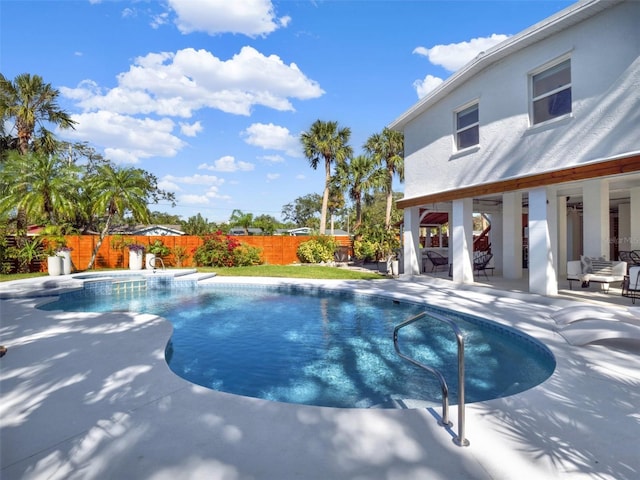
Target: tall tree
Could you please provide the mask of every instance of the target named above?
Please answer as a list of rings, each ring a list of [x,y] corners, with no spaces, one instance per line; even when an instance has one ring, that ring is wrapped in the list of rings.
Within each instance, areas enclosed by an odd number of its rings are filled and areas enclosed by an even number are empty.
[[[40,222],[46,222],[50,225],[60,225],[61,219],[70,218],[78,202],[78,180],[81,168],[63,161],[58,156],[41,153],[28,153],[23,155],[14,150],[8,154],[0,173],[0,184],[7,186],[0,194],[0,211],[5,212],[17,209],[23,209],[27,215]]]
[[[215,231],[216,225],[211,223],[199,213],[195,216],[192,216],[187,219],[187,221],[182,223],[182,227],[187,235],[203,235]]]
[[[73,128],[76,123],[69,115],[60,108],[57,102],[59,92],[37,75],[23,74],[17,76],[13,82],[7,79],[4,75],[0,74],[0,122],[13,124],[12,130],[17,138],[18,151],[24,155],[31,151],[37,150],[47,153],[55,153],[57,143],[51,131],[45,127],[49,124],[62,129]],[[16,219],[16,228],[19,238],[17,243],[24,243],[26,238],[27,216],[23,208],[18,208]],[[4,141],[3,146],[9,147],[12,143]],[[4,129],[4,135],[11,134],[8,130]]]
[[[36,144],[45,152],[54,153],[56,144],[53,134],[45,127],[49,124],[62,129],[73,128],[76,123],[70,116],[60,108],[57,102],[60,93],[38,75],[22,74],[18,75],[12,83],[0,73],[0,119],[14,122],[15,133],[18,139],[18,150],[23,154],[35,149]],[[37,139],[37,143],[33,142]]]
[[[117,215],[123,216],[130,212],[136,222],[147,223],[151,214],[148,208],[148,203],[156,203],[161,198],[167,199],[173,202],[173,194],[157,189],[157,179],[152,175],[142,169],[130,168],[117,168],[108,163],[97,167],[96,172],[87,181],[87,187],[94,202],[93,209],[94,214],[104,218],[104,224],[87,269],[92,269],[98,251],[111,226],[113,218]]]
[[[272,235],[280,225],[276,218],[270,215],[263,214],[258,216],[254,219],[253,224],[256,228],[257,227],[262,229],[264,235]]]
[[[322,202],[322,197],[317,194],[310,194],[297,198],[294,202],[284,205],[282,211],[282,217],[287,222],[293,222],[296,227],[305,227],[316,228],[318,225],[318,220],[317,215],[321,212]]]
[[[353,201],[356,213],[356,219],[353,228],[354,231],[358,229],[362,223],[362,206],[363,194],[375,188],[381,188],[383,185],[383,181],[386,176],[381,175],[381,170],[377,170],[374,161],[370,156],[358,155],[353,158],[348,162],[344,162],[337,167],[336,172],[336,181],[347,191],[349,198]]]
[[[312,168],[316,170],[321,160],[324,160],[325,172],[325,184],[322,202],[320,225],[320,234],[324,236],[326,229],[326,224],[329,196],[329,192],[332,179],[331,167],[333,163],[341,163],[345,161],[353,155],[353,150],[348,144],[351,134],[351,130],[347,127],[339,128],[337,122],[325,121],[318,120],[312,124],[309,131],[302,133],[300,138],[303,146],[304,154],[309,161]]]
[[[231,226],[239,226],[244,229],[245,235],[249,235],[249,229],[253,222],[253,214],[249,213],[245,213],[238,209],[234,209],[231,214],[229,222]]]
[[[387,198],[385,221],[385,227],[389,230],[391,223],[391,213],[393,202],[393,189],[392,187],[394,175],[398,174],[400,182],[404,182],[404,137],[402,132],[395,131],[385,127],[382,132],[371,135],[365,144],[364,148],[368,154],[372,156],[377,164],[386,172],[383,188]]]

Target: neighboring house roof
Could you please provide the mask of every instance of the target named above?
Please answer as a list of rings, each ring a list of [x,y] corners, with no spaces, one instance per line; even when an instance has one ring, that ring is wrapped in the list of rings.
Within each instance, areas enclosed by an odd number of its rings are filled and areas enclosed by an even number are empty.
[[[234,227],[229,230],[229,234],[232,235],[245,235],[245,229],[242,227]],[[248,228],[249,235],[262,235],[263,231],[261,228]]]
[[[149,236],[178,236],[185,235],[185,232],[180,230],[180,225],[162,225],[156,224],[154,225],[119,226],[115,226],[110,229],[110,234],[134,235]]]
[[[395,130],[402,131],[405,126],[458,87],[488,67],[517,52],[558,32],[566,29],[604,10],[624,1],[625,0],[586,0],[578,2],[496,45],[485,52],[481,52],[478,56],[455,73],[390,124],[389,128]]]
[[[178,225],[149,225],[147,226],[140,226],[135,229],[132,234],[136,235],[159,236],[167,235],[170,236],[178,236],[185,235],[185,232],[181,230]]]

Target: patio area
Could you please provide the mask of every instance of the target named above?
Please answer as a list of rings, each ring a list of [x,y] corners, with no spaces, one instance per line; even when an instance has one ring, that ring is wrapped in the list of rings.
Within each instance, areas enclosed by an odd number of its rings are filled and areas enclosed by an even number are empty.
[[[635,479],[640,477],[640,413],[640,340],[617,337],[574,346],[561,334],[567,323],[583,316],[597,318],[601,328],[621,322],[633,326],[640,309],[613,289],[606,295],[596,289],[562,290],[555,299],[526,293],[514,282],[491,276],[473,285],[455,286],[445,273],[371,281],[329,281],[295,280],[296,285],[358,292],[401,300],[428,299],[428,303],[481,316],[519,329],[545,343],[557,358],[556,370],[546,382],[518,395],[466,405],[466,434],[471,446],[458,448],[452,440],[456,430],[457,408],[451,407],[452,431],[437,425],[438,408],[402,409],[338,409],[278,403],[227,394],[193,385],[172,373],[164,360],[164,349],[173,329],[167,321],[149,314],[44,312],[34,306],[71,286],[46,277],[17,285],[0,284],[0,343],[9,348],[0,362],[0,444],[1,478],[6,479],[93,479],[116,478],[157,479],[500,479]],[[282,279],[213,277],[202,282],[287,283]]]

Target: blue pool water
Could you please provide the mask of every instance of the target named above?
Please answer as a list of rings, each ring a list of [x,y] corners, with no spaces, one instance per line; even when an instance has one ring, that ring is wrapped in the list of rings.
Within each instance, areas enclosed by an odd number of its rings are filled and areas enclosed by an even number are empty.
[[[396,302],[390,299],[289,287],[243,287],[237,286],[205,287],[193,290],[151,290],[120,295],[63,295],[60,300],[40,307],[48,310],[83,311],[132,311],[159,314],[174,325],[174,334],[166,349],[166,361],[175,373],[194,383],[220,391],[284,402],[348,408],[378,406],[391,406],[392,399],[412,399],[441,402],[441,389],[435,377],[398,357],[394,349],[392,336],[395,325],[428,308],[423,305]],[[444,313],[459,325],[465,337],[466,402],[474,402],[515,394],[537,385],[550,376],[556,366],[553,356],[541,343],[517,331],[492,322],[450,312]],[[451,403],[455,405],[457,397],[457,345],[451,327],[427,318],[402,329],[399,339],[403,353],[409,354],[424,364],[440,369],[448,382]]]

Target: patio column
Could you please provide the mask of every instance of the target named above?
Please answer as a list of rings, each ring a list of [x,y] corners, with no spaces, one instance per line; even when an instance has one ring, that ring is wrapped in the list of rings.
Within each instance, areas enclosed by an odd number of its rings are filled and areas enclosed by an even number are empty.
[[[502,215],[503,219],[502,242],[502,270],[504,278],[513,279],[517,279],[522,278],[523,269],[522,248],[522,192],[509,192],[503,194],[503,210]]]
[[[497,272],[503,272],[503,243],[504,239],[503,226],[503,215],[500,213],[493,213],[489,216],[491,223],[491,229],[490,233],[491,245],[491,251],[493,254],[493,264]]]
[[[557,262],[556,269],[558,273],[558,276],[566,276],[567,258],[567,197],[563,196],[557,199]]]
[[[640,250],[640,187],[635,187],[630,189],[630,250]]]
[[[453,262],[453,281],[457,283],[474,283],[472,262],[473,234],[473,199],[467,197],[466,199],[456,200],[452,201],[452,216],[450,224],[451,232],[450,258]]]
[[[421,255],[419,245],[419,240],[420,212],[418,207],[404,208],[404,221],[403,244],[403,265],[405,274],[416,275],[420,274],[420,269]]]
[[[528,223],[529,239],[529,292],[544,295],[557,295],[558,289],[555,262],[556,253],[553,245],[557,243],[556,226],[554,221],[557,214],[557,207],[554,194],[550,199],[546,187],[542,187],[529,191],[529,219]]]
[[[609,188],[607,180],[598,179],[583,182],[583,235],[584,255],[594,257],[604,256],[606,260],[610,260],[610,240],[609,205]]]

